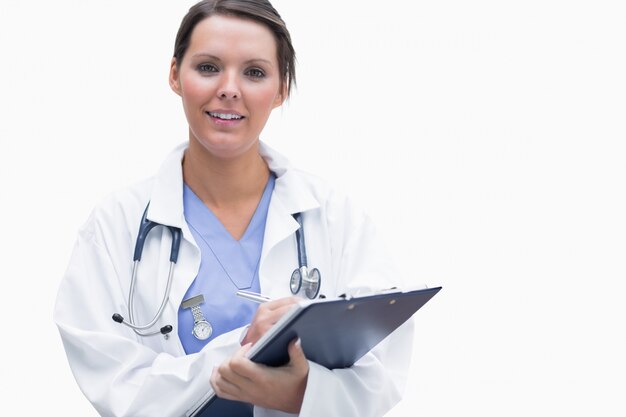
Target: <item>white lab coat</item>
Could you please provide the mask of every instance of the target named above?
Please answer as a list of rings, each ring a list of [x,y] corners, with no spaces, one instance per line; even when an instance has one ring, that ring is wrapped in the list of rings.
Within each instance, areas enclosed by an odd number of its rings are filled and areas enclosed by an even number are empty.
[[[115,194],[101,203],[80,230],[67,272],[59,288],[54,314],[72,371],[83,393],[102,416],[163,417],[180,417],[209,390],[212,369],[238,350],[243,328],[219,336],[197,354],[186,355],[177,333],[177,312],[184,294],[196,276],[200,261],[200,252],[185,221],[183,211],[183,184],[181,162],[186,145],[182,144],[168,157],[155,178]],[[286,159],[262,143],[261,154],[277,177],[268,212],[259,273],[262,292],[272,298],[290,296],[289,279],[297,263],[297,250],[294,233],[298,226],[291,214],[302,211],[309,265],[318,268],[322,275],[321,293],[330,296],[362,290],[379,289],[401,284],[368,218],[345,198],[317,178],[290,167]],[[398,402],[404,387],[412,349],[413,329],[410,320],[349,369],[329,370],[312,362],[300,417],[355,417],[382,416]],[[130,329],[113,321],[110,316],[117,312],[126,317],[134,247],[140,219],[149,201],[148,218],[159,223],[182,228],[183,236],[169,300],[157,328],[169,323],[175,327],[167,341],[163,336],[139,337]],[[146,243],[138,273],[135,297],[136,321],[143,324],[152,320],[164,294],[167,278],[171,245],[169,232],[162,226],[151,231]],[[255,407],[255,416],[279,417],[287,414]]]

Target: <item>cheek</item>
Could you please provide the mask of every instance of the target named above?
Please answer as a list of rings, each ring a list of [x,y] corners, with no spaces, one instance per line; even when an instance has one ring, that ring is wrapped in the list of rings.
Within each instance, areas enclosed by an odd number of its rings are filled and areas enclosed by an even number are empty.
[[[252,95],[251,100],[258,109],[268,113],[273,109],[278,95],[278,86],[268,86],[267,88],[259,89]]]
[[[191,104],[197,102],[205,101],[211,93],[212,89],[211,83],[206,80],[199,77],[188,76],[181,79],[183,101]]]

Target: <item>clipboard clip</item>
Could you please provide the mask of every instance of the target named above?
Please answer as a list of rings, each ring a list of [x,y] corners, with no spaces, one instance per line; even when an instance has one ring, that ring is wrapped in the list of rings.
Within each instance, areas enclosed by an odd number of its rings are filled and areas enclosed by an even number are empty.
[[[384,294],[396,292],[401,292],[398,287],[394,286],[389,288],[375,291],[368,293],[361,294],[357,293],[356,295],[349,293],[342,293],[337,297],[346,300],[350,300],[356,297],[363,296],[379,295]]]

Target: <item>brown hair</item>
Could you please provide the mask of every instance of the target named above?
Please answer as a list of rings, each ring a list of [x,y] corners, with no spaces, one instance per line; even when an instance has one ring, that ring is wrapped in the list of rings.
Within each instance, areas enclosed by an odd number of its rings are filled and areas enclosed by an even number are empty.
[[[285,23],[269,1],[265,0],[203,0],[191,7],[183,19],[180,26],[175,40],[174,57],[179,67],[189,46],[192,32],[199,22],[213,15],[221,15],[234,16],[255,21],[264,25],[274,34],[277,46],[277,57],[281,78],[281,87],[286,85],[287,97],[296,81],[295,68],[295,51],[292,44],[290,34]]]

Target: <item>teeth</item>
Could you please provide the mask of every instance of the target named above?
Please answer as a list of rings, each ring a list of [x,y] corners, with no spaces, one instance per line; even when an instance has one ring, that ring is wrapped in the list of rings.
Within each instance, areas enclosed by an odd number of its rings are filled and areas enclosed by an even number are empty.
[[[208,113],[210,116],[226,120],[238,119],[242,119],[244,117],[239,115],[233,114],[225,114],[212,112],[208,112]]]

